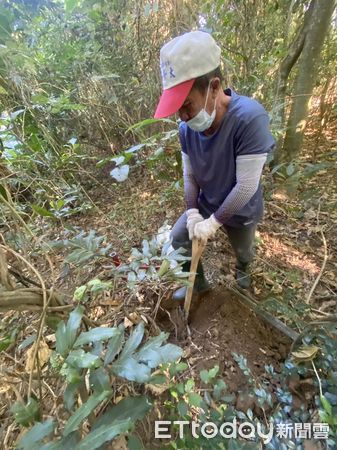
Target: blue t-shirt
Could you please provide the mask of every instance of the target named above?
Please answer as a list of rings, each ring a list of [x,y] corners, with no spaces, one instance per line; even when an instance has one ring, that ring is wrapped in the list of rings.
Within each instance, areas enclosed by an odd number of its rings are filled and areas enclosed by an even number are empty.
[[[269,117],[262,105],[255,100],[238,94],[231,89],[226,89],[224,94],[232,96],[227,110],[215,134],[207,136],[200,132],[195,132],[188,127],[184,121],[179,124],[179,133],[182,149],[189,157],[194,176],[200,188],[199,199],[199,206],[210,213],[214,213],[220,206],[236,184],[236,158],[240,155],[261,154],[270,152],[275,143],[274,139],[269,129]],[[258,222],[261,218],[263,213],[263,204],[262,189],[261,184],[256,193],[237,215],[233,216],[225,223],[231,226],[240,226],[248,221]]]

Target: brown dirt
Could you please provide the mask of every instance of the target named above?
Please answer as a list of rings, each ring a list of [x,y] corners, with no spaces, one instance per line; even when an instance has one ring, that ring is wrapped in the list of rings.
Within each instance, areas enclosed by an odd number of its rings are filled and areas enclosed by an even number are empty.
[[[190,312],[189,325],[191,334],[189,338],[182,340],[175,337],[173,341],[184,348],[185,352],[193,371],[198,371],[219,365],[219,372],[227,383],[231,392],[237,392],[243,389],[247,385],[247,381],[234,359],[232,353],[244,356],[247,360],[248,365],[255,377],[265,376],[265,365],[272,364],[275,370],[279,370],[280,364],[287,357],[291,343],[290,339],[271,327],[240,301],[239,297],[224,288],[219,288],[200,298],[193,298]],[[167,314],[163,313],[159,317],[162,328],[172,332],[172,337],[177,333],[172,321],[179,327],[182,322],[182,313],[174,304],[170,299],[163,306],[169,310],[172,320],[167,320]]]

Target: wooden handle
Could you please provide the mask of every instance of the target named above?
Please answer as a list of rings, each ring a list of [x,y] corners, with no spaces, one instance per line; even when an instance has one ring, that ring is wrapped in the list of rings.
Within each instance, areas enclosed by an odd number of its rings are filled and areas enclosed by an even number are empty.
[[[197,239],[193,238],[192,243],[192,256],[190,269],[190,273],[188,281],[189,281],[189,286],[186,292],[184,306],[185,317],[187,320],[188,316],[191,302],[196,274],[198,263],[201,256],[204,250],[206,245]]]

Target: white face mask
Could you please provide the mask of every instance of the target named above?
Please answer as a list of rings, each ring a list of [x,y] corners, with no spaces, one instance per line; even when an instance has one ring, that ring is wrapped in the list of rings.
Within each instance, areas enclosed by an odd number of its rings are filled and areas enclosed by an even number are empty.
[[[215,99],[214,109],[211,115],[205,110],[205,109],[207,102],[209,92],[210,84],[209,84],[206,98],[205,105],[195,117],[186,122],[187,126],[193,130],[195,131],[202,132],[206,130],[211,126],[214,121],[216,114],[216,101]]]

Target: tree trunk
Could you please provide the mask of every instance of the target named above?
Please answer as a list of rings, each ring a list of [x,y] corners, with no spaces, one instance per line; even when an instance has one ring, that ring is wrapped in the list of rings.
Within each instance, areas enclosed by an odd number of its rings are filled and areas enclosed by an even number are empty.
[[[289,47],[288,53],[281,63],[279,70],[278,80],[274,106],[275,112],[273,119],[275,124],[280,128],[283,128],[285,119],[285,113],[286,91],[289,75],[292,69],[296,63],[303,49],[309,23],[313,8],[312,2],[305,14],[303,23],[294,40]]]
[[[312,0],[310,6],[313,8],[303,46],[303,50],[299,59],[298,73],[295,81],[294,98],[287,124],[287,129],[282,152],[282,160],[285,162],[290,162],[298,156],[302,145],[304,133],[308,115],[308,107],[315,83],[319,65],[319,58],[325,38],[328,32],[331,19],[335,5],[335,0]]]

